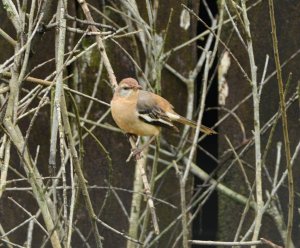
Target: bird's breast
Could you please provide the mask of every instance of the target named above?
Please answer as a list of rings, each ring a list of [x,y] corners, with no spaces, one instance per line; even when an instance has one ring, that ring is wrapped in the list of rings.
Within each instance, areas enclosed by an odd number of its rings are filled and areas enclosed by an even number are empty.
[[[158,135],[160,130],[160,128],[150,124],[144,122],[139,119],[138,114],[136,108],[136,102],[132,101],[128,101],[124,99],[120,99],[116,100],[113,99],[111,102],[111,110],[112,116],[114,120],[119,127],[121,129],[125,132],[135,134],[141,136],[147,136]]]

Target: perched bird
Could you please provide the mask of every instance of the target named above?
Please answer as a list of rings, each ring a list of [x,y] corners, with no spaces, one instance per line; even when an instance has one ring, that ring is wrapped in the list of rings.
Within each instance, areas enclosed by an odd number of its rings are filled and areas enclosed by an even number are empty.
[[[152,142],[155,137],[159,135],[162,127],[170,128],[178,132],[178,128],[172,122],[177,122],[188,125],[196,129],[197,124],[195,122],[185,118],[176,113],[173,106],[168,101],[162,97],[153,93],[143,90],[136,80],[132,78],[124,78],[116,88],[111,103],[111,110],[112,116],[117,125],[127,134],[138,136],[152,136],[148,143],[146,144],[140,149],[133,151],[136,155],[139,152]],[[201,131],[207,134],[215,134],[215,131],[201,124],[200,131]]]

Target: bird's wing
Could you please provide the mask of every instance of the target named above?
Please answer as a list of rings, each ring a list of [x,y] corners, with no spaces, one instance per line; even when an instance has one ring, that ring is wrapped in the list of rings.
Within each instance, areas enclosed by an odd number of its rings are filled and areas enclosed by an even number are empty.
[[[137,109],[138,115],[140,119],[141,120],[145,122],[156,126],[160,126],[174,129],[178,131],[177,127],[173,124],[171,119],[167,116],[166,112],[168,108],[172,110],[173,107],[168,101],[161,97],[150,92],[140,90],[138,99],[137,104]]]

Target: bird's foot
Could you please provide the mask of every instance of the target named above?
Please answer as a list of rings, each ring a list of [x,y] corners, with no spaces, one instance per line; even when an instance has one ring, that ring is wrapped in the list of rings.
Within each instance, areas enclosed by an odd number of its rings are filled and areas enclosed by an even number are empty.
[[[129,162],[130,161],[132,157],[134,157],[136,161],[142,158],[142,153],[143,149],[141,148],[135,147],[137,148],[134,148],[132,149],[130,154],[126,161],[127,162]]]
[[[138,160],[142,158],[142,153],[143,149],[141,148],[137,148],[139,147],[132,149],[131,154],[132,152],[132,156],[134,156],[136,160]]]

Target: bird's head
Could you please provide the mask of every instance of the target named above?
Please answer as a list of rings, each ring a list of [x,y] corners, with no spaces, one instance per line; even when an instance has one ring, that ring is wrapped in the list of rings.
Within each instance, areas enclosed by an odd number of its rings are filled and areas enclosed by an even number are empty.
[[[122,80],[121,81],[116,89],[116,92],[119,96],[124,97],[128,97],[132,95],[138,91],[139,89],[143,89],[142,88],[138,83],[137,80],[136,80],[132,78],[126,78]]]

